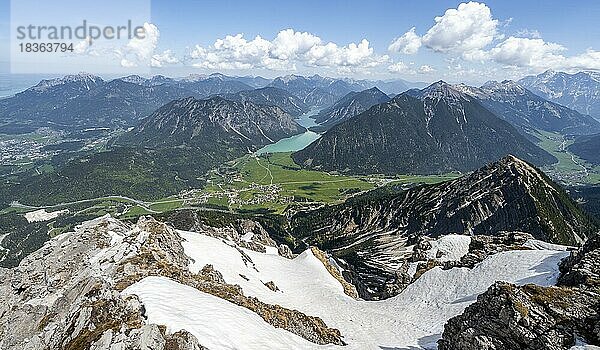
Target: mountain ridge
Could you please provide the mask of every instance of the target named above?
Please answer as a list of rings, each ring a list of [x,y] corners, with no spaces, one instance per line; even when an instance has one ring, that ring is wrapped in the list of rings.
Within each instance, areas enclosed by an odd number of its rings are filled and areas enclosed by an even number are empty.
[[[374,106],[368,110],[332,128],[320,138],[304,149],[293,154],[294,162],[308,168],[352,173],[423,174],[470,171],[508,154],[515,154],[539,165],[554,163],[556,158],[531,143],[511,125],[483,107],[476,99],[443,82],[437,82],[422,90],[412,90],[400,95],[385,103]]]
[[[341,98],[331,106],[324,109],[319,112],[315,119],[316,123],[320,124],[318,127],[312,128],[319,131],[324,131],[357,115],[365,111],[375,105],[389,101],[389,97],[376,87],[373,87],[369,89],[357,92],[350,92]]]
[[[600,116],[600,73],[593,71],[582,71],[572,74],[549,70],[536,76],[527,76],[518,81],[533,92],[549,100],[579,111],[581,113],[590,115],[598,120]]]
[[[507,156],[472,173],[457,179],[434,185],[422,185],[407,189],[382,188],[350,199],[345,203],[298,214],[292,219],[293,235],[302,241],[332,252],[339,258],[347,262],[356,275],[359,283],[365,285],[364,290],[372,290],[362,297],[378,298],[395,290],[402,279],[397,273],[402,269],[411,253],[410,246],[416,244],[419,238],[425,236],[436,238],[451,233],[470,235],[494,235],[504,231],[528,232],[538,239],[550,242],[571,245],[581,244],[596,227],[592,219],[584,213],[562,188],[554,183],[542,172],[531,165],[513,156]]]

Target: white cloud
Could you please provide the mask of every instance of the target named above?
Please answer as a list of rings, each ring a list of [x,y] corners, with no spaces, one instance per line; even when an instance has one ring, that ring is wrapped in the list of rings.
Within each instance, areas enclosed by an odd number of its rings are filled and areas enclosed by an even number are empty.
[[[318,67],[343,67],[360,68],[373,67],[389,61],[389,57],[385,55],[376,55],[368,40],[364,39],[359,43],[351,43],[346,46],[341,46],[331,42],[325,43],[319,37],[307,32],[297,32],[292,29],[287,29],[279,32],[277,36],[271,41],[258,36],[249,41],[244,38],[243,34],[229,35],[222,39],[217,39],[214,44],[207,47],[196,45],[190,55],[193,66],[212,69],[240,69],[263,68],[274,70],[295,70],[297,62],[307,66]]]
[[[120,63],[122,67],[129,68],[136,67],[137,65],[138,64],[127,59],[123,58],[124,59],[121,59]]]
[[[139,65],[148,65],[156,48],[160,34],[158,27],[156,25],[149,23],[144,23],[145,34],[143,38],[139,38],[135,37],[129,40],[129,42],[122,48],[116,51],[117,55],[121,58],[121,65],[124,67],[135,67]]]
[[[82,55],[83,54],[87,54],[90,52],[90,48],[92,43],[92,41],[91,37],[87,37],[86,39],[81,41],[74,45],[73,50],[74,48],[74,53]]]
[[[323,44],[320,38],[307,32],[296,32],[292,29],[287,29],[279,32],[277,36],[272,42],[273,46],[271,53],[276,59],[287,60],[295,58],[299,55],[303,55],[314,47]]]
[[[397,38],[389,45],[388,50],[394,52],[401,52],[405,54],[416,54],[421,46],[422,44],[421,39],[415,32],[416,28],[412,27],[409,31],[402,35],[401,37]]]
[[[510,37],[505,40],[489,51],[489,58],[496,62],[507,66],[525,68],[531,68],[535,71],[539,71],[550,69],[573,71],[578,70],[596,70],[600,69],[600,52],[591,49],[582,54],[571,56],[566,56],[562,54],[568,50],[565,47],[557,43],[547,42],[542,39],[537,39]]]
[[[541,33],[537,30],[531,30],[526,28],[520,30],[515,33],[515,36],[520,37],[530,38],[534,39],[538,39],[542,38],[542,37]]]
[[[489,7],[482,3],[472,2],[460,4],[457,9],[448,9],[443,16],[435,17],[436,24],[428,30],[426,34],[422,37],[422,41],[425,46],[437,52],[448,53],[455,53],[460,55],[467,56],[481,50],[493,42],[493,40],[499,36],[497,29],[498,25],[498,20],[492,18],[491,11]]]
[[[358,67],[374,67],[389,60],[389,56],[376,56],[373,49],[369,46],[370,44],[368,40],[364,39],[358,44],[352,43],[344,47],[340,47],[336,44],[331,42],[324,45],[314,45],[301,59],[305,59],[309,65],[331,67],[343,66]]]
[[[555,43],[548,43],[541,39],[535,39],[510,37],[505,40],[489,51],[489,57],[499,63],[510,66],[530,67],[555,65],[564,58],[560,53],[566,50],[563,46]]]
[[[416,68],[414,63],[407,64],[401,61],[395,63],[388,66],[388,72],[393,73],[413,75],[420,74],[430,74],[436,72],[436,71],[432,66],[428,65],[422,65]]]
[[[392,42],[388,49],[393,52],[401,52],[407,54],[414,54],[423,46],[439,53],[446,54],[450,57],[470,61],[485,63],[492,62],[510,70],[510,74],[529,73],[550,69],[573,71],[585,69],[600,69],[600,52],[590,49],[583,54],[569,56],[565,55],[567,49],[562,44],[544,41],[538,30],[523,29],[518,31],[514,35],[507,38],[500,30],[507,30],[513,18],[503,21],[493,18],[491,10],[486,4],[477,2],[460,3],[457,8],[447,9],[443,15],[435,18],[435,23],[423,36],[419,36],[413,28]],[[401,63],[397,63],[388,67],[389,72],[406,72],[407,67]],[[424,65],[418,68],[415,72],[426,74],[434,72],[432,67]],[[471,74],[471,69],[461,67],[460,74]]]
[[[600,70],[600,51],[589,49],[585,53],[575,56],[566,59],[565,69],[570,70]]]
[[[170,50],[165,50],[160,54],[156,54],[152,55],[151,62],[150,66],[159,68],[162,67],[167,64],[169,65],[171,64],[175,64],[179,63],[179,59],[178,58],[174,56],[173,52]]]
[[[432,66],[428,65],[423,65],[419,67],[418,72],[421,74],[428,74],[432,73],[436,71]]]
[[[414,74],[414,72],[409,65],[405,64],[404,62],[400,61],[388,66],[388,71],[392,73],[410,74]]]
[[[193,61],[193,66],[210,69],[248,69],[256,67],[266,68],[274,70],[290,69],[285,61],[269,57],[269,53],[272,48],[272,43],[258,36],[249,41],[244,38],[242,33],[233,36],[229,35],[222,39],[217,39],[213,45],[207,48],[197,45],[191,53],[190,57]]]

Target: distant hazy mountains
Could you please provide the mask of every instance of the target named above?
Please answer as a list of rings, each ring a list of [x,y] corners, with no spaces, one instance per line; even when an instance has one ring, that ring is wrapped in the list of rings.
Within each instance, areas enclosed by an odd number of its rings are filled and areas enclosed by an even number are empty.
[[[596,228],[592,222],[567,195],[561,188],[533,166],[513,156],[507,156],[463,177],[439,184],[418,186],[407,190],[387,190],[383,188],[353,198],[340,205],[330,206],[297,215],[292,219],[293,234],[304,242],[335,252],[336,256],[347,262],[357,277],[359,288],[365,298],[382,298],[389,297],[395,283],[399,283],[398,266],[404,265],[411,249],[406,247],[413,245],[423,236],[438,237],[451,233],[471,235],[495,235],[503,231],[518,231],[531,233],[536,238],[549,242],[571,245],[581,244]]]
[[[293,75],[277,78],[268,86],[279,88],[287,91],[299,97],[303,103],[313,106],[327,106],[333,104],[339,98],[352,90],[351,86],[345,82],[321,77],[316,75],[311,77],[306,77]]]
[[[519,83],[528,89],[544,98],[576,110],[581,113],[590,115],[600,120],[600,72],[583,71],[575,74],[570,74],[562,72],[548,71],[536,76],[529,76],[519,80]]]
[[[334,126],[351,118],[365,111],[375,105],[389,101],[391,98],[376,87],[370,89],[358,92],[350,92],[340,99],[333,105],[320,111],[315,120],[321,126],[314,128],[320,131],[329,129]]]
[[[191,96],[206,97],[216,93],[228,93],[253,88],[241,82],[223,80],[217,77],[210,77],[200,80],[192,80],[178,81],[160,76],[149,79],[133,76],[107,81],[93,75],[79,74],[56,79],[42,81],[37,85],[11,98],[0,100],[0,119],[6,124],[2,128],[19,128],[28,133],[42,126],[51,126],[55,128],[66,129],[81,127],[123,127],[132,125],[161,106],[175,99]]]
[[[270,86],[286,90],[300,98],[305,103],[312,106],[326,107],[331,105],[349,93],[361,91],[375,86],[382,90],[387,94],[395,94],[403,92],[411,88],[423,86],[421,83],[411,83],[403,80],[387,81],[378,81],[328,78],[317,75],[306,77],[295,75],[290,75],[277,78],[271,82]]]
[[[319,139],[303,150],[293,154],[294,161],[308,168],[353,173],[402,173],[425,174],[473,170],[508,154],[512,154],[539,165],[549,164],[557,161],[554,157],[530,142],[511,125],[488,110],[475,98],[443,82],[438,82],[424,89],[401,94],[388,102],[376,106],[332,128]]]
[[[278,106],[293,116],[298,116],[313,107],[323,107],[331,105],[350,92],[364,90],[376,85],[388,93],[398,93],[422,84],[406,82],[402,80],[386,81],[373,81],[329,78],[316,75],[309,77],[291,75],[274,79],[268,79],[260,77],[232,77],[221,74],[201,75],[190,75],[180,80],[159,75],[149,78],[134,75],[107,81],[92,75],[83,73],[44,81],[12,97],[0,100],[0,133],[28,133],[40,127],[49,127],[70,131],[83,128],[97,127],[120,128],[132,126],[161,106],[173,100],[187,97],[206,98],[217,95],[236,101],[248,101],[260,104]]]
[[[507,80],[502,82],[491,81],[478,88],[467,86],[463,84],[456,85],[455,88],[478,99],[485,107],[501,118],[507,121],[524,133],[535,133],[536,129],[564,134],[586,135],[600,132],[600,122],[589,116],[585,115],[556,103],[550,102],[526,89],[517,82]]]

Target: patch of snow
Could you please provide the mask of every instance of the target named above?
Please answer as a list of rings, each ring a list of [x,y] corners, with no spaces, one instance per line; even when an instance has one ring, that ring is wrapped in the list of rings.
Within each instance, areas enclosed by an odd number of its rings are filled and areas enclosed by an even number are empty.
[[[149,323],[167,325],[167,332],[174,332],[185,329],[195,336],[203,346],[213,349],[302,349],[329,348],[325,346],[321,347],[294,334],[268,324],[254,312],[209,294],[201,292],[193,288],[163,277],[147,277],[125,289],[122,294],[136,294],[144,304]]]
[[[277,247],[269,246],[264,246],[266,250],[265,254],[274,255],[279,255],[279,252]]]
[[[255,234],[251,231],[250,231],[246,233],[240,238],[244,241],[247,242],[251,242],[252,238],[254,235]]]
[[[410,277],[412,278],[415,276],[419,263],[417,262],[411,262],[410,264],[409,262],[409,267],[407,272]]]
[[[68,213],[68,209],[60,210],[61,211],[48,212],[44,209],[34,211],[25,213],[24,215],[27,220],[29,223],[36,222],[52,220],[60,215]]]
[[[321,317],[328,326],[339,329],[348,345],[339,349],[380,349],[386,347],[435,349],[447,320],[459,314],[495,281],[504,281],[520,285],[530,283],[546,286],[555,284],[559,273],[557,264],[570,253],[564,251],[548,250],[518,250],[499,253],[491,256],[473,268],[457,268],[446,270],[436,267],[426,272],[398,296],[382,301],[369,301],[355,300],[343,293],[343,286],[329,274],[321,262],[308,250],[293,259],[241,249],[253,262],[247,263],[239,251],[217,239],[198,233],[180,231],[185,253],[194,260],[189,267],[192,272],[196,272],[209,263],[222,273],[226,282],[241,285],[245,295],[254,296],[264,302],[302,311],[308,315]],[[200,305],[185,299],[185,319],[169,319],[167,314],[161,323],[175,328],[182,327],[193,333],[195,318],[203,316],[189,310],[189,304]],[[170,308],[174,298],[170,288],[153,290],[154,286],[146,286],[140,293],[153,295],[153,301],[145,306],[152,313],[163,306],[155,305],[161,299]],[[231,332],[232,326],[213,320],[201,331],[219,334]],[[454,244],[450,244],[452,239],[442,241],[441,247],[457,247],[456,251],[461,252],[467,240],[463,238],[455,238]],[[261,281],[273,281],[281,291],[276,293],[267,288]],[[240,344],[229,338],[230,344],[220,348],[231,348]],[[284,348],[304,348],[298,342]],[[222,311],[219,317],[227,320],[229,312]],[[252,344],[246,344],[241,348],[257,348]],[[199,337],[200,344],[205,339]],[[247,276],[248,281],[239,275]],[[312,343],[312,348],[319,348]]]
[[[542,241],[534,239],[529,239],[522,245],[525,247],[538,250],[544,250],[565,251],[567,250],[571,247],[549,243]]]
[[[432,248],[426,252],[428,258],[442,262],[453,261],[458,261],[469,252],[469,246],[471,242],[471,236],[451,234],[443,236],[436,240],[430,241]]]

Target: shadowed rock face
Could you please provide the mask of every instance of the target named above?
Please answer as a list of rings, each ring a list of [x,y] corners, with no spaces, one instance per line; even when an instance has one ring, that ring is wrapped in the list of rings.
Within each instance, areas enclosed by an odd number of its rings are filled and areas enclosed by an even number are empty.
[[[9,350],[18,349],[106,349],[121,345],[129,349],[203,349],[194,336],[185,331],[166,334],[165,327],[147,322],[143,305],[135,295],[121,294],[122,290],[148,276],[163,276],[253,311],[273,326],[285,329],[318,344],[343,344],[339,330],[328,328],[321,319],[275,305],[266,304],[255,298],[246,297],[239,286],[225,283],[220,273],[207,265],[196,275],[187,269],[190,262],[183,249],[180,235],[168,226],[150,218],[141,218],[135,226],[105,217],[84,224],[74,232],[67,233],[49,241],[39,250],[28,256],[17,268],[0,270],[0,348]],[[258,235],[258,242],[266,237]]]
[[[486,166],[467,176],[440,184],[419,186],[404,191],[387,193],[372,192],[352,199],[343,204],[298,214],[292,219],[293,235],[309,244],[317,245],[322,249],[331,251],[349,264],[348,269],[354,271],[353,284],[364,284],[365,288],[359,288],[359,292],[368,288],[373,291],[360,297],[378,299],[394,295],[388,293],[388,286],[397,284],[401,267],[410,257],[412,253],[407,247],[417,243],[420,237],[437,237],[451,233],[470,235],[496,235],[503,231],[517,231],[526,232],[543,241],[569,245],[580,245],[596,227],[559,186],[555,184],[540,171],[518,158],[510,156]]]
[[[568,349],[578,344],[600,345],[600,278],[600,236],[596,235],[581,248],[561,263],[561,274],[558,287],[541,287],[533,285],[517,286],[501,282],[496,283],[483,294],[478,297],[477,302],[468,307],[463,314],[448,321],[439,344],[439,350],[504,349]]]

